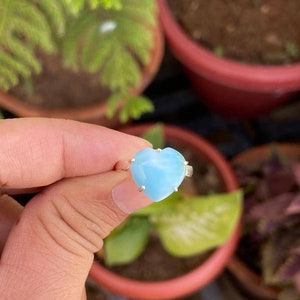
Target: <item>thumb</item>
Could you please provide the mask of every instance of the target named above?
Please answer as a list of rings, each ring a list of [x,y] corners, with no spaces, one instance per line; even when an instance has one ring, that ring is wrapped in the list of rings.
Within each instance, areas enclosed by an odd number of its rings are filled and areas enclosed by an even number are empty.
[[[152,202],[144,194],[139,192],[137,187],[132,180],[127,171],[117,170],[97,175],[62,180],[50,186],[30,201],[24,209],[19,220],[11,232],[1,257],[0,278],[0,292],[4,286],[7,293],[7,299],[47,299],[80,299],[89,270],[93,261],[94,253],[102,247],[103,239],[133,211]]]

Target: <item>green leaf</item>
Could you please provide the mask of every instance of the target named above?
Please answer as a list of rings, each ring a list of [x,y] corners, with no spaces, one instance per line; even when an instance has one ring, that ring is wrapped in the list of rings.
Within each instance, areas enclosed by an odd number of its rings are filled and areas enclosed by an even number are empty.
[[[161,123],[157,123],[148,130],[142,135],[142,138],[146,139],[148,141],[152,144],[154,149],[161,148],[165,148],[166,143],[165,141],[163,128],[163,124]]]
[[[110,96],[107,103],[107,116],[108,118],[112,118],[115,114],[118,108],[118,104],[120,103],[122,97],[121,94],[117,93],[115,93]]]
[[[166,250],[172,255],[177,256],[187,256],[201,253],[214,248],[220,245],[226,241],[232,232],[237,223],[241,213],[241,201],[242,195],[240,190],[232,193],[218,194],[185,200],[184,202],[178,203],[176,208],[169,211],[165,211],[161,214],[152,216],[151,220],[155,226],[161,241]]]
[[[104,8],[108,10],[112,9],[117,10],[121,10],[123,6],[121,0],[90,0],[90,3],[91,7],[95,7],[95,8],[101,4]]]
[[[16,85],[18,81],[18,78],[14,71],[10,68],[6,68],[8,67],[2,65],[0,69],[0,78],[6,79],[9,83],[9,87],[10,85],[12,86]]]
[[[65,32],[66,28],[66,18],[67,20],[65,9],[65,5],[67,0],[44,0],[38,2],[38,6],[43,13],[47,16],[48,21],[52,29],[52,34],[59,36],[57,37],[62,37]]]
[[[149,62],[151,50],[153,45],[153,32],[149,25],[157,18],[155,1],[143,0],[102,0],[99,7],[94,10],[83,9],[79,12],[78,17],[75,22],[71,22],[67,32],[66,37],[63,41],[63,58],[67,65],[71,66],[75,69],[81,67],[85,70],[94,73],[100,71],[102,84],[106,85],[111,91],[124,94],[139,83],[141,76],[141,66]],[[127,110],[122,113],[123,119],[127,119],[135,114],[135,108],[130,112]],[[123,7],[120,9],[111,9],[107,10],[102,7],[112,7],[116,8],[119,4]],[[99,4],[99,0],[90,1],[91,6],[95,6]],[[148,102],[147,110],[150,107]]]
[[[33,0],[4,0],[0,2],[0,74],[1,72],[0,88],[7,90],[18,83],[20,79],[28,78],[34,72],[38,73],[41,69],[41,66],[34,51],[38,48],[50,53],[56,51],[56,45],[54,38],[58,31],[62,31],[65,23],[65,19],[62,7],[61,1],[55,0],[45,0],[41,1]],[[12,72],[6,72],[9,67]],[[53,26],[53,23],[57,24]]]
[[[111,234],[106,238],[104,242],[105,264],[109,266],[115,265],[126,264],[131,262],[135,260],[143,251],[147,243],[149,236],[151,226],[147,218],[135,217],[131,217],[123,224],[119,227]]]
[[[28,77],[30,74],[30,70],[28,67],[18,60],[13,58],[12,56],[4,52],[1,52],[0,50],[0,65],[2,65],[6,66],[10,68],[19,74],[21,75],[19,76]]]
[[[85,2],[85,0],[67,0],[67,4],[68,3],[70,7],[72,12],[75,14],[76,14],[80,11],[81,11],[84,6]]]
[[[149,216],[160,215],[166,212],[168,213],[176,208],[179,202],[182,198],[180,192],[177,192],[172,194],[163,201],[158,202],[154,203],[135,212],[134,213],[133,215],[140,216]]]
[[[13,37],[11,39],[7,40],[6,44],[7,48],[14,57],[19,60],[30,68],[36,73],[39,73],[41,70],[41,66],[33,51],[29,48],[24,45],[25,44],[21,41]]]
[[[84,11],[74,20],[68,25],[67,31],[62,42],[62,56],[64,65],[72,68],[76,70],[80,67],[80,58],[82,46],[83,40],[82,36],[86,35],[87,30],[91,30],[92,27],[95,22],[95,16],[92,14],[90,14],[86,11]]]
[[[103,84],[109,87],[113,90],[128,90],[128,87],[136,86],[139,82],[141,77],[140,70],[137,62],[132,56],[129,52],[125,51],[121,44],[116,44],[112,50],[111,57],[107,60],[102,69],[102,75],[101,77]],[[126,74],[126,76],[123,75]]]
[[[151,100],[144,96],[134,96],[136,97],[131,97],[125,100],[124,106],[122,108],[120,114],[120,119],[123,123],[127,122],[129,118],[136,119],[140,118],[141,115],[145,113],[149,113],[153,111],[154,107],[151,101]]]

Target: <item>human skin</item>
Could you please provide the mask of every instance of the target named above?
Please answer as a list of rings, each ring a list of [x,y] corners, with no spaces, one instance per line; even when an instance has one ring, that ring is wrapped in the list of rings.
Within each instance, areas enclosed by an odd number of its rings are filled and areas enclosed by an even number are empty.
[[[1,139],[0,164],[0,299],[86,299],[85,283],[95,252],[102,248],[104,238],[132,212],[151,203],[147,197],[139,191],[131,177],[129,169],[129,161],[139,149],[151,146],[147,141],[96,125],[67,120],[35,118],[19,118],[0,121],[0,135]],[[31,191],[36,194],[24,208],[13,199],[13,194]]]

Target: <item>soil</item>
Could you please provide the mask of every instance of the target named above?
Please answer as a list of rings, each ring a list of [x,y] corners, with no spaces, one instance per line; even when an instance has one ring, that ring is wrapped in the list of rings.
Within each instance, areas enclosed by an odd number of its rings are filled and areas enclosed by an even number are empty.
[[[87,280],[85,287],[86,288],[87,300],[115,300],[115,297],[114,297],[108,292],[103,289],[101,289],[98,285],[93,282],[89,280]]]
[[[183,28],[193,39],[218,55],[232,59],[252,64],[288,64],[300,61],[300,0],[209,0],[168,0],[169,5],[175,16]]]
[[[159,281],[177,277],[182,275],[190,271],[201,264],[210,254],[210,252],[198,255],[182,258],[172,256],[164,250],[158,238],[153,234],[143,254],[134,262],[130,264],[121,266],[115,266],[110,269],[113,271],[126,277],[143,281]],[[216,169],[213,165],[199,158],[199,154],[197,155],[179,145],[168,145],[180,151],[192,167],[193,165],[194,173],[191,178],[185,178],[180,188],[182,192],[192,195],[201,194],[207,194],[213,191],[218,192],[224,191],[223,181],[221,182]]]
[[[39,53],[38,57],[42,65],[42,73],[33,75],[30,81],[20,84],[8,92],[27,103],[53,109],[68,108],[75,108],[82,107],[101,102],[107,99],[110,94],[110,90],[100,85],[100,73],[91,74],[83,71],[75,71],[63,67],[61,59],[58,55],[47,55]]]

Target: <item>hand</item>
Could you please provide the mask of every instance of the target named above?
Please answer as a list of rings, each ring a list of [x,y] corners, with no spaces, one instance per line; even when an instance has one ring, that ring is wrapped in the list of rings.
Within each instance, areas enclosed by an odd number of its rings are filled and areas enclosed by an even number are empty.
[[[101,248],[105,237],[133,211],[152,203],[144,194],[139,192],[128,171],[129,161],[138,150],[150,145],[144,140],[102,127],[94,125],[65,120],[20,118],[0,121],[0,135],[1,139],[0,158],[0,245],[1,260],[0,269],[0,299],[86,299],[84,286],[95,252]],[[23,209],[10,195],[26,191],[38,192]]]

